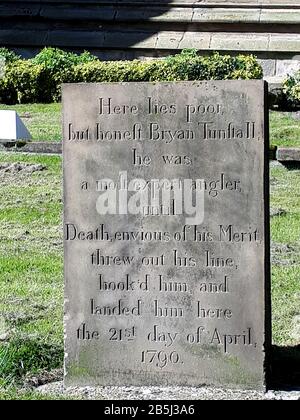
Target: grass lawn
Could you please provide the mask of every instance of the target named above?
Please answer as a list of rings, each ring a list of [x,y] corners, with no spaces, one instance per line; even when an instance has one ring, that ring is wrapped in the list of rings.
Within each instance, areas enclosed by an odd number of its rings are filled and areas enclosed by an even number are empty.
[[[9,335],[0,345],[0,385],[12,384],[28,372],[33,374],[41,370],[61,367],[63,356],[63,330],[62,326],[63,308],[63,273],[62,238],[61,157],[32,157],[1,154],[0,162],[27,162],[45,165],[47,170],[31,173],[12,173],[0,174],[0,268],[0,336]]]
[[[273,262],[272,269],[272,300],[273,306],[272,310],[273,322],[273,340],[275,344],[289,346],[300,344],[300,170],[289,171],[283,167],[273,167],[271,170],[271,207],[283,209],[283,215],[271,217],[271,231]]]
[[[51,156],[23,155],[10,153],[0,153],[0,164],[17,162],[45,165],[46,169],[29,174],[23,171],[12,173],[0,172],[0,350],[0,399],[43,399],[32,392],[22,390],[22,386],[33,378],[62,367],[63,357],[63,256],[62,233],[62,187],[61,156]],[[281,215],[272,217],[271,225],[273,246],[272,287],[273,315],[273,343],[279,346],[297,346],[300,338],[300,170],[290,171],[282,167],[273,166],[271,170],[271,195],[272,207],[284,210]]]
[[[16,110],[19,114],[32,135],[34,141],[60,141],[62,136],[61,131],[61,104],[36,104],[32,105],[18,105],[12,106],[0,105],[0,109],[7,109]],[[300,147],[300,121],[293,118],[290,114],[272,111],[270,111],[270,143],[274,146],[296,146]]]
[[[300,119],[296,120],[296,119],[292,117],[290,113],[284,113],[280,112],[270,111],[270,143],[274,146],[283,146],[290,147],[295,146],[300,147]]]

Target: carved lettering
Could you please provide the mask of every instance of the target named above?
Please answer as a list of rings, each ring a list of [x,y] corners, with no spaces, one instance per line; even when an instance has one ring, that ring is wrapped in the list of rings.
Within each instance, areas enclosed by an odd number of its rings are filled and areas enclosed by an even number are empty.
[[[232,310],[228,309],[218,308],[203,308],[202,302],[198,301],[197,304],[197,317],[200,318],[221,319],[223,319],[227,320],[232,318]]]
[[[108,97],[109,98],[99,98],[99,115],[113,115],[111,114],[119,115],[123,114],[124,115],[132,114],[133,115],[137,115],[139,110],[138,111],[138,106],[134,105],[123,104],[119,105],[120,104],[114,104],[112,98]]]
[[[142,301],[139,299],[137,302],[136,306],[127,306],[121,298],[116,305],[106,305],[102,306],[96,304],[94,299],[90,299],[90,315],[101,316],[141,316],[142,312]]]
[[[269,301],[267,257],[268,213],[265,183],[268,178],[266,149],[267,135],[265,90],[263,81],[228,80],[161,83],[66,84],[63,88],[64,116],[64,191],[65,211],[64,220],[66,313],[65,322],[66,352],[66,384],[72,386],[79,384],[108,386],[114,377],[115,385],[149,386],[154,384],[199,386],[202,382],[214,386],[263,388],[269,332],[265,334],[269,314],[265,302]]]
[[[235,226],[230,224],[231,225],[220,225],[219,228],[219,241],[222,242],[238,242],[236,243],[243,242],[259,242],[260,238],[259,232],[257,229],[253,230],[250,227],[248,231],[239,231]]]
[[[154,316],[160,318],[181,318],[184,316],[184,312],[183,308],[179,307],[171,307],[166,304],[161,304],[158,300],[154,300]]]

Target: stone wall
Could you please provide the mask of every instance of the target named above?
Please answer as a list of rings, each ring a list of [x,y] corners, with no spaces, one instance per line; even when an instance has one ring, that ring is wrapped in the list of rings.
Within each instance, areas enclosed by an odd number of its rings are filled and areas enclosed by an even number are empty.
[[[12,0],[0,2],[0,44],[17,49],[25,55],[31,55],[43,46],[48,45],[77,50],[89,49],[104,59],[118,59],[140,57],[162,56],[183,48],[196,48],[206,53],[217,50],[223,52],[253,52],[262,60],[267,74],[272,76],[284,74],[290,66],[294,67],[299,64],[300,52],[300,0],[232,0],[228,1],[216,0],[114,0],[110,1],[80,0],[48,0]]]

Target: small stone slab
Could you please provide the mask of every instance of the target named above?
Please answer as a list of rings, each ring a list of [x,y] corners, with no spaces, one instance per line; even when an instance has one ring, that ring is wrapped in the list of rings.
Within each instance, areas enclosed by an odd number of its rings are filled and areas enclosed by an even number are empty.
[[[300,148],[278,148],[277,151],[277,160],[281,162],[286,162],[295,163],[299,162],[300,164]]]
[[[0,148],[8,152],[30,153],[47,154],[62,154],[62,142],[33,142],[25,143],[27,142],[10,141],[6,141],[0,144]]]
[[[62,152],[62,143],[58,142],[30,142],[32,143],[22,144],[17,144],[15,149],[14,150],[19,152],[30,153],[52,154],[61,154]]]
[[[4,142],[16,140],[31,140],[31,136],[28,130],[20,118],[16,111],[6,110],[0,110],[0,139]]]

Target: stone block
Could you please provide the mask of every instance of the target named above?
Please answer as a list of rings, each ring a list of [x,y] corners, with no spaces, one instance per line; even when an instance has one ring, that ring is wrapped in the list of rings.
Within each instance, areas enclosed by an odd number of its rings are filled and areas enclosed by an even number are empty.
[[[0,110],[0,140],[30,140],[31,136],[28,130],[18,115],[15,111],[5,110]]]
[[[206,82],[73,84],[63,86],[64,140],[63,145],[64,163],[65,323],[65,386],[83,385],[190,386],[211,385],[226,387],[265,389],[271,335],[270,318],[270,294],[268,178],[267,87],[263,81],[212,81]]]

